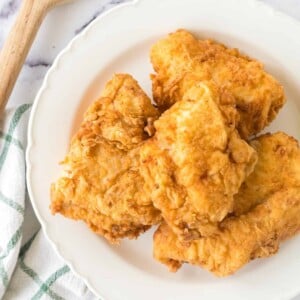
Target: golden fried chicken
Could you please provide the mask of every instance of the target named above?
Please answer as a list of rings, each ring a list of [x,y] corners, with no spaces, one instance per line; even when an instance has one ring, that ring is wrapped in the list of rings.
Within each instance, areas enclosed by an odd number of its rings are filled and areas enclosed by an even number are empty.
[[[248,211],[256,205],[268,198],[273,193],[282,189],[293,187],[300,186],[300,153],[298,143],[294,138],[289,136],[282,132],[278,132],[274,134],[266,134],[251,141],[250,144],[257,152],[259,156],[259,159],[255,167],[255,172],[251,173],[247,180],[243,183],[239,192],[235,197],[234,206],[234,214],[238,216]]]
[[[241,54],[235,49],[229,49],[222,45],[210,40],[198,40],[192,34],[185,30],[178,30],[167,37],[159,41],[152,47],[151,54],[151,60],[156,74],[152,76],[154,98],[158,105],[163,109],[167,109],[174,103],[181,100],[184,92],[197,82],[205,80],[213,80],[222,90],[226,90],[233,95],[240,117],[240,121],[237,128],[242,137],[246,138],[259,132],[274,119],[277,113],[284,103],[284,92],[282,87],[272,76],[265,72],[261,63]]]
[[[139,149],[142,143],[153,134],[152,121],[158,117],[158,112],[152,105],[149,99],[136,82],[130,75],[121,74],[115,76],[106,86],[101,98],[91,105],[85,115],[79,130],[72,140],[69,152],[63,163],[66,174],[53,184],[51,190],[51,208],[53,213],[60,213],[65,216],[73,219],[85,221],[96,233],[102,235],[112,243],[116,243],[122,237],[134,238],[160,220],[160,212],[154,208],[150,199],[143,191],[144,181],[139,172]]]
[[[141,172],[146,183],[146,193],[151,194],[153,203],[161,212],[162,216],[175,233],[183,240],[191,240],[210,235],[217,229],[217,223],[223,220],[233,209],[233,197],[238,191],[245,178],[253,171],[257,156],[255,150],[239,137],[235,127],[237,113],[232,103],[232,97],[226,93],[221,94],[218,88],[211,82],[206,83],[201,82],[187,90],[182,99],[165,112],[161,116],[154,124],[156,131],[155,136],[146,142],[141,148],[140,157],[142,162]]]
[[[242,205],[238,205],[237,214],[245,212],[241,215],[226,218],[220,225],[219,232],[213,236],[200,238],[199,240],[188,243],[182,243],[166,223],[162,224],[154,235],[154,254],[155,258],[169,267],[171,271],[176,271],[185,262],[201,266],[219,276],[224,276],[232,274],[254,258],[267,257],[277,252],[281,241],[295,234],[300,228],[300,149],[298,143],[292,138],[282,133],[271,135],[265,135],[252,142],[258,152],[258,161],[257,166],[235,198],[236,202],[242,201]]]

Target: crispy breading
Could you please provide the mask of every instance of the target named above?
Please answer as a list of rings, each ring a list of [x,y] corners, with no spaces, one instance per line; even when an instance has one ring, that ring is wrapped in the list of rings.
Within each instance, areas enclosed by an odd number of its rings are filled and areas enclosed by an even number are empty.
[[[176,271],[185,262],[201,266],[219,276],[226,276],[235,272],[251,260],[260,257],[267,257],[277,252],[281,241],[297,233],[300,228],[300,151],[298,143],[292,138],[282,133],[271,135],[265,135],[252,142],[258,152],[258,161],[257,166],[235,198],[235,202],[242,201],[242,205],[238,205],[237,214],[246,212],[242,215],[229,217],[222,222],[218,233],[210,237],[204,237],[189,243],[182,243],[167,224],[162,224],[154,235],[154,257],[169,267],[171,271]],[[251,203],[250,207],[246,204],[247,200]]]
[[[259,159],[255,167],[255,172],[251,173],[247,180],[243,183],[239,192],[235,197],[234,206],[234,215],[240,215],[248,211],[253,207],[263,201],[273,193],[281,189],[298,186],[300,185],[300,153],[297,140],[289,136],[282,132],[278,132],[274,134],[265,134],[251,141],[250,144],[257,152],[259,156]]]
[[[187,90],[182,99],[165,112],[161,116],[154,124],[156,131],[155,136],[149,140],[142,146],[140,154],[142,162],[141,174],[143,175],[147,188],[146,193],[152,194],[153,203],[161,212],[164,219],[179,237],[183,240],[191,240],[210,235],[217,229],[217,224],[225,218],[233,209],[233,197],[238,191],[242,183],[254,168],[257,157],[255,150],[240,138],[235,128],[236,116],[236,110],[231,103],[232,98],[220,93],[218,88],[214,84],[201,82]]]
[[[233,94],[240,117],[240,121],[238,125],[239,132],[242,137],[246,138],[259,132],[274,119],[278,112],[285,102],[283,87],[270,75],[266,73],[261,63],[246,56],[240,54],[238,50],[234,49],[228,49],[223,45],[210,40],[198,40],[192,34],[185,30],[178,30],[167,37],[159,41],[152,47],[151,54],[151,61],[156,73],[152,75],[154,99],[162,109],[166,109],[176,102],[181,100],[184,92],[197,82],[205,80],[212,80],[222,89]]]
[[[153,134],[153,120],[159,116],[158,112],[152,105],[150,100],[131,76],[124,74],[114,75],[112,80],[107,84],[100,99],[91,105],[87,111],[79,130],[72,140],[69,151],[63,163],[66,174],[60,178],[52,185],[51,192],[52,203],[51,208],[53,213],[60,213],[69,218],[85,221],[96,233],[102,235],[112,243],[117,243],[122,237],[134,238],[160,220],[160,212],[153,207],[151,200],[143,191],[144,181],[139,172],[139,148],[143,142]]]

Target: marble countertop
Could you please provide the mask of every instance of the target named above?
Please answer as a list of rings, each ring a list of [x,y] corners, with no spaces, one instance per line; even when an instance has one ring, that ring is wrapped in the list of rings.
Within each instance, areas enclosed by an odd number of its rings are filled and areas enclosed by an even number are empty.
[[[60,51],[66,46],[73,37],[81,31],[100,14],[113,7],[121,3],[128,2],[128,0],[74,0],[73,2],[53,9],[47,16],[40,29],[23,68],[12,94],[9,100],[8,107],[16,106],[22,103],[31,103],[34,99],[41,85],[47,71]],[[0,0],[0,49],[4,41],[7,34],[8,34],[17,14],[20,4],[22,0]],[[60,29],[57,30],[58,23]]]
[[[105,11],[119,4],[130,0],[78,0],[61,7],[55,8],[46,18],[40,30],[28,57],[9,101],[8,107],[15,106],[24,103],[31,103],[34,99],[42,83],[45,74],[53,62],[58,53],[67,45],[69,41],[99,15]],[[15,18],[20,4],[22,0],[0,0],[0,50]],[[300,21],[300,0],[260,0],[286,13]],[[299,296],[292,300],[300,300]],[[58,29],[56,25],[60,24]]]

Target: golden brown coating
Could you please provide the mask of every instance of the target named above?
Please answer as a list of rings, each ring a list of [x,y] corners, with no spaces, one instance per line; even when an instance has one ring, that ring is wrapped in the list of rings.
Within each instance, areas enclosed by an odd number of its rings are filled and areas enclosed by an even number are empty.
[[[69,218],[85,221],[95,232],[103,236],[113,243],[124,237],[134,238],[160,220],[160,214],[153,206],[151,201],[143,191],[144,182],[139,172],[139,147],[153,132],[152,121],[158,117],[158,112],[152,105],[149,99],[141,89],[136,81],[130,75],[120,74],[114,76],[112,80],[107,84],[101,98],[91,105],[85,115],[79,130],[72,140],[69,152],[63,163],[66,175],[58,179],[51,189],[51,196],[52,200],[51,207],[53,213],[60,213]]]
[[[282,132],[278,132],[274,134],[265,134],[251,141],[250,145],[257,151],[259,159],[255,167],[255,172],[251,173],[250,175],[242,185],[238,194],[236,195],[234,203],[234,215],[240,215],[248,211],[253,207],[268,198],[270,195],[279,190],[291,187],[300,186],[300,151],[298,143],[294,138],[289,136]]]
[[[217,223],[223,220],[233,209],[233,197],[238,191],[245,178],[253,171],[257,156],[255,150],[240,138],[235,128],[236,116],[236,110],[231,103],[232,99],[226,94],[220,94],[218,89],[214,84],[201,82],[187,90],[182,99],[165,112],[161,116],[154,124],[156,131],[155,136],[146,142],[141,149],[140,155],[142,162],[141,173],[145,180],[147,189],[146,193],[152,194],[153,203],[161,212],[164,219],[179,237],[183,240],[191,240],[210,235],[217,229]]]
[[[232,274],[254,258],[267,257],[277,252],[281,241],[295,234],[300,228],[300,147],[294,139],[282,133],[272,135],[265,135],[252,142],[256,147],[259,156],[257,166],[235,199],[240,202],[243,197],[252,204],[252,208],[244,214],[226,218],[220,225],[219,233],[210,237],[204,237],[189,243],[182,243],[168,226],[164,223],[156,232],[154,238],[154,254],[155,258],[169,267],[171,271],[176,271],[185,262],[201,266],[219,276],[224,276]],[[244,201],[240,212],[249,208]],[[294,175],[294,178],[289,178],[289,175]],[[286,161],[289,156],[291,162]],[[278,156],[278,151],[283,154]]]
[[[220,277],[231,275],[251,260],[256,258],[267,257],[274,254],[278,251],[280,242],[285,239],[297,233],[300,228],[300,189],[292,188],[285,190],[281,190],[271,196],[263,203],[257,206],[252,210],[246,214],[239,217],[228,218],[223,222],[221,235],[203,238],[188,244],[182,244],[177,237],[167,225],[163,223],[156,232],[154,236],[154,254],[155,258],[169,267],[170,271],[176,271],[185,262],[195,265],[201,266]]]
[[[261,63],[250,58],[240,54],[238,50],[234,49],[229,49],[222,45],[210,40],[197,40],[192,34],[185,30],[178,30],[167,37],[159,41],[152,47],[151,54],[151,60],[156,74],[152,76],[153,84],[153,92],[155,100],[161,108],[166,109],[176,102],[181,100],[184,93],[188,89],[198,81],[207,80],[212,80],[222,89],[233,94],[240,117],[240,121],[238,125],[238,129],[241,136],[246,138],[261,131],[267,125],[273,120],[284,103],[284,92],[282,86],[270,75],[265,72]]]

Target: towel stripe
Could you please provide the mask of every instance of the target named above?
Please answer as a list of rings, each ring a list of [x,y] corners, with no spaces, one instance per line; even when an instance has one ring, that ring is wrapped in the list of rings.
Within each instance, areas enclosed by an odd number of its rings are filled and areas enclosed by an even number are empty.
[[[13,136],[13,133],[17,126],[22,116],[31,106],[31,104],[25,104],[21,106],[15,111],[9,126],[8,135]],[[11,143],[11,140],[5,140],[5,143],[2,152],[0,156],[0,171],[1,171],[5,160],[8,153],[9,147]]]
[[[10,135],[3,133],[5,132],[0,131],[0,138],[4,139],[6,141],[11,143],[17,147],[21,150],[24,150],[24,148],[22,144],[19,140],[15,138]]]
[[[47,285],[43,283],[36,272],[25,264],[22,258],[20,261],[19,260],[21,270],[34,280],[40,287],[43,291],[44,292],[53,299],[58,300],[63,300],[65,299],[58,295],[48,287],[47,286]]]
[[[19,255],[19,259],[23,259],[26,253],[29,249],[38,232],[40,231],[38,230],[25,244],[21,247]]]
[[[6,204],[17,211],[18,212],[23,216],[24,216],[24,209],[21,205],[14,201],[10,199],[3,195],[1,191],[0,192],[0,201],[4,202]]]
[[[0,259],[0,276],[2,283],[5,288],[8,286],[8,276],[3,265],[2,259],[1,261]]]
[[[66,265],[61,268],[54,273],[43,283],[41,279],[40,279],[35,271],[27,266],[24,262],[24,258],[27,251],[30,249],[31,245],[39,231],[39,229],[22,247],[20,251],[19,260],[19,264],[21,269],[36,282],[39,286],[40,287],[36,294],[30,299],[35,300],[37,300],[41,298],[45,293],[53,299],[63,300],[65,299],[58,295],[49,288],[56,282],[57,278],[58,279],[62,276],[70,271],[69,267]]]
[[[45,283],[47,290],[54,284],[56,280],[60,278],[62,276],[70,271],[69,267],[66,265],[65,265],[50,276],[45,282]],[[44,289],[42,285],[39,290],[31,299],[32,300],[38,300],[43,296],[46,291]]]
[[[4,252],[0,257],[0,261],[4,259],[8,256],[10,252],[16,245],[19,241],[22,236],[22,230],[21,230],[23,223],[13,235],[8,243]]]

